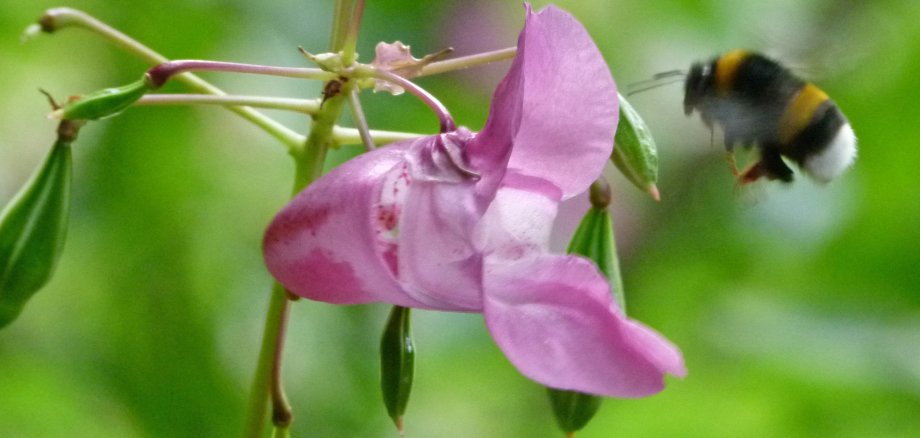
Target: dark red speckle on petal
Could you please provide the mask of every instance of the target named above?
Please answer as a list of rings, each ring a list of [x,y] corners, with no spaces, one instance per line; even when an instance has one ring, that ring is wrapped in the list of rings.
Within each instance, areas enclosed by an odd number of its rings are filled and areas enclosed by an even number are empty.
[[[398,224],[400,206],[393,204],[388,205],[378,205],[376,211],[377,228],[386,231],[390,231],[396,228]]]

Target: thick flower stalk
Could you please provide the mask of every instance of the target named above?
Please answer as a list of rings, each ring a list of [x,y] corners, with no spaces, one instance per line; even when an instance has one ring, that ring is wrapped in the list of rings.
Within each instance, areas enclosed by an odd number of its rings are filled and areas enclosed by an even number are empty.
[[[339,304],[378,302],[427,309],[483,313],[488,330],[507,357],[524,375],[546,386],[607,396],[642,397],[662,390],[666,374],[685,375],[681,353],[659,334],[627,318],[611,296],[610,286],[592,262],[579,256],[548,253],[549,235],[559,202],[586,190],[601,172],[611,153],[618,116],[618,99],[615,85],[600,53],[583,27],[567,13],[551,6],[536,14],[528,7],[514,62],[495,92],[487,124],[478,135],[464,129],[392,144],[349,161],[309,186],[278,214],[265,235],[264,254],[269,270],[291,292],[310,299]]]

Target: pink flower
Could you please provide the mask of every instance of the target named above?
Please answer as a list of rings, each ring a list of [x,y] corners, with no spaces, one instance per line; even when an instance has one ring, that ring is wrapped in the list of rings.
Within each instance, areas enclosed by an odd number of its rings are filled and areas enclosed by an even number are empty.
[[[509,359],[525,376],[550,387],[616,397],[640,397],[662,390],[665,372],[683,377],[685,370],[680,352],[660,335],[626,317],[611,298],[610,286],[591,261],[575,256],[549,254],[549,235],[559,202],[586,190],[600,174],[610,155],[618,114],[616,87],[598,50],[583,27],[567,13],[551,6],[536,14],[527,6],[525,26],[518,40],[518,53],[510,70],[496,90],[487,124],[478,135],[464,130],[401,142],[363,155],[345,163],[308,187],[280,212],[267,231],[263,248],[269,271],[290,291],[306,298],[338,304],[384,302],[402,306],[451,311],[482,312],[491,335]]]

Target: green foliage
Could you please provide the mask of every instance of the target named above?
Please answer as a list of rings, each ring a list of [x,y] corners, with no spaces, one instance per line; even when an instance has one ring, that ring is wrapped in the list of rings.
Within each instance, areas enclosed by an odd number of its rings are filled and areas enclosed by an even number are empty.
[[[664,87],[630,98],[653,132],[659,149],[661,204],[637,198],[625,177],[612,179],[623,279],[629,291],[629,314],[670,337],[685,353],[690,374],[683,380],[670,379],[663,394],[640,400],[609,400],[577,438],[642,436],[717,437],[758,436],[912,437],[920,427],[920,381],[916,378],[920,271],[920,204],[916,200],[919,126],[920,4],[907,0],[875,2],[675,2],[569,0],[556,3],[578,15],[597,41],[621,86],[736,47],[774,49],[775,26],[795,27],[796,40],[819,44],[816,54],[842,52],[829,75],[811,78],[836,101],[856,130],[862,152],[852,171],[823,189],[802,178],[788,188],[765,184],[752,204],[737,195],[719,149],[699,120],[682,115],[680,86]],[[66,249],[53,279],[31,299],[20,319],[0,332],[0,436],[56,437],[79,431],[88,436],[238,436],[271,280],[261,265],[260,238],[273,213],[286,202],[293,175],[290,160],[267,136],[219,108],[137,108],[86,127],[81,134],[91,147],[74,149],[73,209]],[[518,374],[493,344],[478,316],[414,311],[414,338],[424,351],[418,355],[408,435],[445,437],[494,436],[559,437],[543,389]],[[285,385],[297,415],[291,436],[395,436],[380,402],[376,353],[389,306],[338,307],[301,301],[293,305],[285,365]],[[7,205],[44,153],[33,147],[52,143],[46,103],[35,88],[63,95],[124,83],[148,67],[76,29],[18,44],[19,31],[58,1],[3,2],[0,36],[4,80],[0,82],[0,204]],[[87,10],[170,56],[293,65],[303,62],[295,47],[326,48],[332,3],[307,0],[272,2],[110,2],[74,0],[64,3]],[[399,2],[369,2],[359,52],[369,60],[377,39],[401,40],[422,54],[453,45],[459,55],[512,45],[522,19],[518,2]],[[486,117],[488,97],[503,72],[499,66],[417,81],[445,102],[458,122],[478,131]],[[369,95],[365,108],[371,127],[434,133],[431,115],[411,98]],[[316,98],[318,87],[301,81],[242,78],[208,75],[231,92]],[[279,115],[288,126],[302,130],[308,123],[301,115]]]

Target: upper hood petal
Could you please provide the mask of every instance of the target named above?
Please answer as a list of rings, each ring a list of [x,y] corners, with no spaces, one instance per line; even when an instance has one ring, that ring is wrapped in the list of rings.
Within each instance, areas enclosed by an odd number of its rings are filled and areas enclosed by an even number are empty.
[[[611,153],[618,117],[618,102],[616,86],[603,57],[583,26],[568,13],[551,5],[535,14],[528,4],[525,25],[518,42],[518,52],[511,69],[496,91],[488,121],[478,139],[471,146],[471,152],[503,164],[507,151],[497,147],[510,134],[514,139],[507,167],[520,173],[550,181],[562,191],[564,200],[583,191],[599,176]]]

